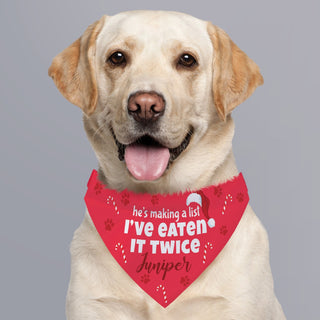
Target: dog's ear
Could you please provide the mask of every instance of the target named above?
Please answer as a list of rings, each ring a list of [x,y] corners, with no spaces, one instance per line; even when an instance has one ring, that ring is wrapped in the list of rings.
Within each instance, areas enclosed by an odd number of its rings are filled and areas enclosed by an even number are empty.
[[[208,22],[208,32],[213,45],[214,52],[213,67],[213,95],[215,106],[221,119],[225,120],[227,115],[238,105],[248,98],[258,86],[263,84],[263,78],[256,63],[247,56],[243,51],[239,49],[224,31]]]
[[[63,96],[72,103],[81,108],[85,113],[89,115],[93,113],[96,107],[98,95],[96,80],[94,57],[95,58],[96,41],[97,37],[103,26],[106,16],[103,17],[88,27],[82,36],[54,58],[48,72],[49,76],[53,78],[55,84]]]

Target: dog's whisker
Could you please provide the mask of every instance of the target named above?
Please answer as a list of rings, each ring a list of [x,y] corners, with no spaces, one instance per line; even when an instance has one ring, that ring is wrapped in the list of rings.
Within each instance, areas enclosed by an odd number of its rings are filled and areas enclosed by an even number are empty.
[[[96,138],[96,134],[97,136],[100,132],[104,132],[103,131],[107,125],[104,123],[102,123],[95,131],[93,134],[92,138],[93,137],[94,140]]]

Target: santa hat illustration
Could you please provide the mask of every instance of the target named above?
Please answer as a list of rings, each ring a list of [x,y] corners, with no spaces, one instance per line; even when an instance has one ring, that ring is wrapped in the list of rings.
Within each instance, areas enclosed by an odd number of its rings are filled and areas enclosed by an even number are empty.
[[[204,215],[208,220],[208,225],[211,229],[212,228],[215,226],[215,221],[214,219],[209,217],[209,215],[208,210],[210,205],[210,201],[205,195],[202,190],[201,190],[196,193],[191,193],[187,198],[186,203],[188,207],[192,202],[196,203],[202,207],[202,210]]]

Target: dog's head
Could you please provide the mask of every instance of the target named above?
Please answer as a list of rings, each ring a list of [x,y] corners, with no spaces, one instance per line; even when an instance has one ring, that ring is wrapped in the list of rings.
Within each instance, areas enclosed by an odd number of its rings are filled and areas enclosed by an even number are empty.
[[[151,11],[134,11],[119,14],[111,17],[105,16],[91,26],[84,32],[83,36],[54,58],[49,73],[59,90],[68,100],[82,109],[84,113],[84,123],[86,131],[98,158],[103,177],[109,185],[116,189],[153,190],[159,192],[170,192],[183,190],[195,184],[196,179],[212,174],[230,152],[233,133],[233,124],[229,115],[233,109],[251,95],[257,86],[263,83],[263,79],[256,64],[236,46],[225,32],[212,24],[187,15],[173,12]]]

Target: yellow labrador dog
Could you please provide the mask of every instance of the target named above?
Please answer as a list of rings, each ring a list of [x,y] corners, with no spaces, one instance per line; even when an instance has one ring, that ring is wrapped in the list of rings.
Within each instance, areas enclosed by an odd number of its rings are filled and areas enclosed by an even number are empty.
[[[197,190],[206,186],[226,181],[238,174],[232,150],[232,140],[234,133],[234,124],[230,114],[233,109],[251,95],[263,81],[257,65],[242,51],[234,43],[224,31],[208,22],[181,13],[157,11],[133,11],[111,16],[103,16],[100,20],[89,26],[82,36],[53,59],[49,72],[59,90],[69,101],[82,109],[85,129],[99,162],[99,179],[112,189],[121,190],[126,188],[135,192],[162,193],[183,192],[190,189]],[[71,247],[72,261],[71,277],[67,299],[67,318],[71,320],[184,319],[265,320],[286,319],[274,293],[272,276],[269,261],[268,237],[265,230],[249,205],[248,205],[234,234],[220,254],[198,279],[167,308],[162,307],[137,286],[114,260],[99,236],[87,212],[83,222],[74,235]]]

